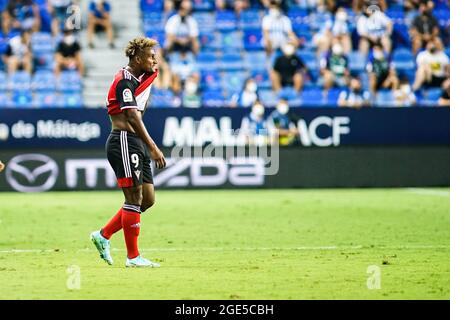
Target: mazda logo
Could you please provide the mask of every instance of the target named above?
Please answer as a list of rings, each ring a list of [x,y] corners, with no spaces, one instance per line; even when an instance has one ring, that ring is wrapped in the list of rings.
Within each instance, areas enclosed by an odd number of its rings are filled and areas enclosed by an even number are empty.
[[[14,157],[8,161],[8,165],[6,171],[6,177],[11,187],[20,192],[41,192],[49,190],[55,185],[58,174],[58,167],[55,161],[46,155],[40,154],[23,154]],[[45,173],[49,175],[44,179],[39,177],[44,176]],[[20,180],[17,178],[21,177]]]

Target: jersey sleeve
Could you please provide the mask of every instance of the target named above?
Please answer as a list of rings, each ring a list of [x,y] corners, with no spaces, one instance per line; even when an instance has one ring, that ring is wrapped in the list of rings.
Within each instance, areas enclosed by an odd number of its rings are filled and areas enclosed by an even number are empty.
[[[119,104],[119,106],[121,110],[134,108],[138,108],[136,100],[134,95],[134,91],[133,86],[131,81],[126,79],[122,79],[117,83],[116,90],[116,97]]]

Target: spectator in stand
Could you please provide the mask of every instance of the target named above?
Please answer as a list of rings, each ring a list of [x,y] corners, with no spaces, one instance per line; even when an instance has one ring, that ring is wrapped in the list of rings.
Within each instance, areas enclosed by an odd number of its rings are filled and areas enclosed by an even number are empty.
[[[297,47],[299,43],[298,39],[292,29],[292,24],[289,18],[282,12],[280,1],[275,0],[271,0],[270,3],[269,10],[267,15],[263,17],[262,24],[264,47],[268,55],[275,53],[280,50],[287,43],[293,43]]]
[[[22,30],[20,35],[14,37],[10,39],[5,53],[4,59],[5,65],[6,63],[8,73],[11,74],[15,73],[19,68],[31,74],[33,67],[32,60],[33,62],[33,57],[31,47],[31,30]]]
[[[282,146],[285,146],[293,144],[297,135],[298,135],[298,131],[295,125],[289,116],[289,105],[287,101],[282,99],[278,102],[275,110],[269,115],[267,122],[268,127],[271,138],[272,143],[277,143]]]
[[[324,89],[327,90],[335,86],[339,87],[343,87],[347,86],[349,82],[350,72],[348,64],[348,60],[344,53],[341,43],[335,42],[332,47],[331,51],[330,51],[320,59],[320,72],[323,78],[320,80],[323,84]]]
[[[235,14],[239,16],[240,12],[250,7],[250,1],[248,0],[215,0],[215,5],[217,10],[234,10]]]
[[[450,107],[450,78],[448,78],[444,81],[443,86],[443,91],[441,96],[438,101],[438,105],[441,106],[445,106]]]
[[[177,94],[181,93],[185,81],[189,78],[194,79],[198,84],[200,79],[200,75],[198,67],[195,59],[192,53],[188,52],[183,52],[179,53],[175,53],[170,56],[169,64],[172,74],[171,89]]]
[[[395,102],[395,105],[400,107],[403,106],[410,106],[415,105],[416,101],[416,97],[411,87],[411,86],[407,77],[403,77],[400,81],[399,87],[395,89],[393,93],[394,98]]]
[[[242,90],[239,94],[233,95],[231,105],[233,107],[251,107],[255,102],[259,100],[257,83],[256,82],[253,78],[249,78],[245,81],[244,86]]]
[[[64,29],[64,37],[58,45],[55,54],[55,75],[58,76],[62,70],[77,70],[81,76],[84,74],[84,66],[83,61],[81,55],[81,47],[76,38],[74,34],[72,29]]]
[[[242,121],[241,126],[240,133],[244,136],[246,144],[251,145],[264,145],[268,143],[268,128],[267,123],[264,118],[265,109],[261,102],[258,101],[252,106],[251,113],[244,117]]]
[[[369,57],[369,60],[366,69],[369,75],[369,81],[371,93],[374,94],[380,89],[394,89],[398,87],[399,82],[394,65],[388,60],[387,55],[383,50],[380,44],[375,44]]]
[[[158,70],[158,75],[154,81],[154,84],[155,88],[159,89],[163,89],[165,90],[169,89],[171,85],[172,77],[171,71],[168,63],[164,56],[163,57],[162,49],[159,48],[157,52]]]
[[[413,20],[410,32],[411,34],[413,54],[417,54],[430,40],[436,39],[439,35],[439,25],[437,19],[433,16],[432,11],[434,6],[432,1],[425,1],[421,3],[419,8],[420,14]]]
[[[350,28],[349,24],[346,10],[340,6],[333,18],[328,20],[314,37],[313,40],[317,46],[319,55],[329,50],[333,39],[336,39],[342,46],[346,54],[352,50],[352,46],[350,34]]]
[[[94,48],[93,40],[94,34],[98,31],[105,31],[108,39],[110,48],[113,49],[115,48],[113,27],[110,12],[111,14],[111,6],[108,1],[100,0],[94,0],[90,2],[88,18],[87,35],[89,46],[90,48]]]
[[[376,6],[382,10],[382,11],[386,11],[387,7],[387,5],[386,0],[353,0],[352,3],[352,10],[356,13],[361,13],[365,6],[369,6],[372,5]]]
[[[184,0],[180,3],[176,3],[177,13],[168,19],[165,26],[166,39],[165,48],[168,52],[191,52],[196,55],[199,51],[199,42],[198,37],[199,33],[198,24],[194,17],[191,14],[192,4],[190,0]]]
[[[342,91],[339,96],[338,101],[338,107],[349,107],[358,108],[362,107],[369,106],[370,100],[369,102],[370,96],[369,92],[363,90],[361,84],[360,80],[357,78],[352,78],[350,81],[350,86],[349,90]]]
[[[2,14],[2,25],[4,34],[7,35],[10,31],[14,30],[15,31],[27,29],[33,31],[31,32],[36,32],[40,30],[41,22],[39,7],[35,3],[33,0],[10,0],[6,7],[6,10]]]
[[[199,94],[198,93],[198,82],[196,78],[192,77],[190,78],[189,78],[185,81],[183,94],[182,103],[183,107],[193,108],[197,108],[201,107],[201,98]]]
[[[273,67],[270,71],[270,76],[273,90],[276,92],[285,87],[292,87],[298,92],[302,91],[304,80],[304,75],[306,75],[308,71],[305,65],[298,55],[296,55],[296,50],[294,45],[290,43],[286,43],[283,47],[283,55],[279,56],[275,61]]]
[[[393,25],[390,19],[380,10],[376,10],[371,6],[364,6],[363,14],[357,19],[357,32],[360,38],[359,43],[359,51],[366,56],[372,46],[377,43],[381,43],[382,46],[385,52],[390,53],[391,51],[391,34],[393,29]]]
[[[58,35],[62,29],[66,27],[65,25],[70,14],[69,9],[72,5],[72,0],[48,0],[48,9],[52,16],[52,32],[54,36]]]
[[[426,50],[419,53],[416,60],[417,66],[415,81],[413,85],[413,91],[419,90],[422,86],[435,88],[440,87],[444,81],[450,74],[450,65],[449,58],[443,50],[443,45],[439,38],[434,39],[436,40],[431,40],[427,43]]]

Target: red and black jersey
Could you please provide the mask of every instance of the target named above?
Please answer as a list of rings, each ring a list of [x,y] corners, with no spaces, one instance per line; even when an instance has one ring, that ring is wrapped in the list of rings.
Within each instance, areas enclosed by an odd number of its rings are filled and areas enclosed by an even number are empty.
[[[137,78],[134,76],[127,70],[123,68],[115,75],[113,82],[108,92],[107,103],[108,114],[112,115],[120,113],[125,109],[134,108],[144,112],[148,101],[152,84],[156,77],[157,77],[158,71],[151,73],[144,73],[141,77]]]

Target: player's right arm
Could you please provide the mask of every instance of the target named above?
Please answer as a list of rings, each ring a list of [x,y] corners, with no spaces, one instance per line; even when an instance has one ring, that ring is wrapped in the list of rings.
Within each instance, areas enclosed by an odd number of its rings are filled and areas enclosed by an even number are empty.
[[[123,79],[118,84],[116,88],[116,96],[119,103],[119,106],[125,116],[126,120],[135,132],[143,141],[149,149],[152,158],[155,162],[157,168],[163,168],[167,165],[163,154],[157,146],[149,134],[142,120],[142,113],[138,109],[135,97],[132,88],[132,84],[129,80]]]

